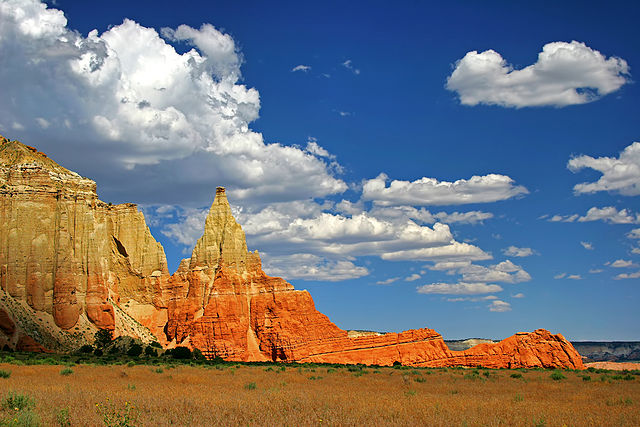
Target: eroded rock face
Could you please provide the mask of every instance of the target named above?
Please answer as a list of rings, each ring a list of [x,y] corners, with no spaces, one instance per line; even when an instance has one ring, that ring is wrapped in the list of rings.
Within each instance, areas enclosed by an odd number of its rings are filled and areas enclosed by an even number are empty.
[[[268,276],[263,272],[258,252],[248,252],[243,230],[233,217],[224,188],[219,187],[206,220],[204,233],[195,246],[191,258],[183,260],[174,276],[169,276],[163,249],[152,237],[141,213],[131,204],[112,206],[97,200],[94,182],[63,168],[34,149],[2,138],[0,143],[0,288],[12,305],[0,301],[0,340],[21,348],[37,348],[30,337],[43,335],[16,333],[23,325],[16,326],[8,313],[17,312],[49,315],[61,331],[66,331],[81,344],[86,335],[72,333],[81,323],[82,329],[111,328],[122,334],[157,340],[166,345],[185,345],[199,349],[207,356],[242,361],[292,361],[392,365],[397,362],[413,366],[559,367],[582,368],[582,358],[563,337],[544,330],[517,334],[496,344],[481,344],[464,351],[451,351],[436,331],[425,329],[385,334],[347,334],[316,309],[309,292],[296,290],[283,279]]]
[[[60,166],[35,149],[0,137],[0,287],[9,297],[26,303],[31,310],[50,314],[61,331],[73,331],[82,315],[97,328],[115,329],[114,302],[118,303],[121,298],[133,298],[160,308],[167,305],[163,302],[162,281],[169,277],[163,248],[152,237],[142,215],[133,204],[111,205],[97,199],[96,183]]]

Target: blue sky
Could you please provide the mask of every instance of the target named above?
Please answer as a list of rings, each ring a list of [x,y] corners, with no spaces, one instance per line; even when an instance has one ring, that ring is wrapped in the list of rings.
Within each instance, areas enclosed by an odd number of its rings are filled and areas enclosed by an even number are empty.
[[[0,113],[0,134],[38,147],[63,165],[97,181],[99,196],[106,201],[139,203],[156,238],[162,242],[173,270],[202,233],[203,221],[218,184],[226,186],[235,214],[246,231],[249,247],[261,251],[267,273],[283,276],[299,289],[309,289],[318,307],[342,328],[387,331],[431,327],[450,339],[470,337],[504,338],[518,331],[543,327],[576,340],[638,340],[640,335],[637,307],[640,300],[640,179],[639,94],[635,76],[640,57],[639,6],[627,3],[565,2],[456,2],[442,6],[421,2],[325,2],[318,4],[271,2],[190,2],[188,7],[169,1],[96,2],[50,1],[0,1]]]

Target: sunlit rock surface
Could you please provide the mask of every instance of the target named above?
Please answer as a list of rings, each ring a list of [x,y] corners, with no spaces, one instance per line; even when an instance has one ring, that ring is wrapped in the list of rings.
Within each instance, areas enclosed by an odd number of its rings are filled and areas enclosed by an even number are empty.
[[[60,166],[33,148],[2,138],[0,144],[0,345],[32,350],[64,350],[78,347],[89,340],[98,328],[113,329],[116,335],[129,335],[146,341],[157,340],[166,346],[183,345],[199,349],[207,356],[242,361],[286,361],[419,366],[554,367],[583,368],[581,357],[564,337],[541,329],[530,333],[519,333],[498,343],[484,343],[463,351],[451,351],[438,333],[430,329],[411,330],[400,333],[349,333],[339,328],[316,309],[309,292],[296,290],[283,279],[268,276],[263,272],[258,252],[248,252],[243,230],[233,217],[224,188],[219,187],[206,220],[204,234],[198,241],[190,258],[182,261],[175,274],[169,275],[163,247],[152,237],[142,214],[133,204],[111,205],[98,200],[94,182]]]

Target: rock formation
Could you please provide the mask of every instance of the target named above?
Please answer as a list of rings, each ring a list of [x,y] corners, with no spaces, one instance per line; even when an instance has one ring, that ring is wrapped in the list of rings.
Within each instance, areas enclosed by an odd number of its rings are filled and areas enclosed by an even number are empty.
[[[582,368],[581,357],[563,337],[544,330],[517,334],[496,344],[483,343],[464,351],[451,351],[438,333],[429,328],[388,334],[350,333],[339,328],[317,310],[308,292],[296,290],[283,279],[268,276],[263,272],[258,252],[248,252],[243,230],[233,217],[224,188],[219,187],[206,220],[204,233],[195,246],[190,259],[183,260],[175,274],[169,275],[163,248],[152,237],[141,213],[131,204],[111,206],[97,199],[95,183],[61,167],[33,148],[1,138],[0,148],[0,345],[34,349],[38,344],[56,350],[80,346],[99,328],[113,329],[117,335],[130,335],[148,341],[155,339],[165,345],[185,345],[199,349],[207,356],[242,361],[286,361],[425,366],[548,367]]]

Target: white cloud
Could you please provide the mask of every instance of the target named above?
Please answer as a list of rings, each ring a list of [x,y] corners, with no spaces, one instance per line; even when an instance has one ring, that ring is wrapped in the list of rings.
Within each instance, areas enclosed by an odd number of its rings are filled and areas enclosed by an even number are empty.
[[[386,280],[377,281],[376,284],[381,285],[388,285],[393,283],[399,280],[401,278],[397,277],[391,277],[393,278],[384,279]]]
[[[592,250],[594,249],[593,244],[589,242],[581,241],[580,243],[584,248],[588,250]]]
[[[623,273],[619,274],[614,278],[615,280],[628,279],[635,279],[640,278],[640,271],[633,273]]]
[[[314,281],[340,281],[362,277],[369,274],[368,268],[356,265],[350,261],[346,260],[331,260],[310,254],[298,254],[273,257],[263,254],[263,259],[264,269],[267,274],[286,278],[287,280],[296,279]]]
[[[431,270],[438,271],[455,270],[466,267],[470,266],[472,262],[464,260],[466,261],[450,261],[438,262],[431,266],[426,266]]]
[[[531,276],[520,266],[512,263],[508,260],[486,267],[472,264],[458,269],[457,273],[462,275],[462,281],[467,282],[490,282],[515,283],[525,282],[531,280]]]
[[[298,72],[296,71],[308,72],[313,67],[301,64],[296,66],[291,69],[291,72]]]
[[[605,270],[599,269],[591,269],[590,268],[589,273],[594,274],[602,273]]]
[[[391,181],[389,187],[385,186],[388,179],[386,174],[381,174],[377,177],[364,182],[362,199],[367,200],[372,200],[376,203],[384,206],[395,205],[415,205],[419,206],[434,205],[452,205],[474,203],[486,203],[509,199],[521,195],[528,194],[528,190],[522,186],[515,186],[513,180],[507,176],[496,174],[491,174],[483,176],[474,176],[467,180],[461,179],[454,182],[440,181],[433,178],[424,177],[413,182],[396,180]]]
[[[461,295],[481,294],[499,292],[503,290],[499,285],[482,283],[465,283],[461,282],[456,284],[442,283],[437,283],[420,286],[417,289],[418,293],[427,294],[438,294]]]
[[[509,303],[499,300],[495,300],[491,302],[489,306],[490,311],[495,312],[502,312],[511,311],[511,306]]]
[[[483,52],[471,51],[458,61],[454,70],[447,80],[446,88],[457,93],[462,104],[473,106],[479,104],[495,105],[518,108],[536,106],[550,106],[563,107],[568,105],[588,103],[617,90],[629,80],[629,67],[623,59],[615,57],[607,58],[598,51],[576,41],[569,42],[554,42],[546,44],[538,55],[538,62],[517,71],[497,51],[489,50]]]
[[[198,29],[182,25],[175,29],[163,29],[162,34],[128,19],[101,34],[94,30],[85,37],[69,28],[63,13],[35,0],[3,2],[0,6],[0,58],[13,58],[0,66],[0,94],[13,102],[0,104],[0,130],[18,122],[22,127],[15,136],[56,158],[65,158],[65,166],[98,180],[103,197],[154,204],[190,202],[192,207],[208,203],[216,185],[225,185],[239,198],[255,200],[293,200],[339,193],[348,188],[325,159],[297,147],[265,142],[261,134],[250,130],[249,125],[259,117],[260,99],[258,91],[240,84],[242,58],[233,39],[207,23]],[[194,48],[180,55],[170,43],[175,41],[189,44]]]
[[[494,295],[486,295],[488,296],[478,297],[464,297],[446,298],[445,300],[448,302],[478,302],[496,300],[498,299],[498,297]]]
[[[635,196],[640,195],[640,142],[635,142],[627,147],[620,153],[619,158],[605,157],[600,157],[596,158],[589,156],[583,155],[570,159],[567,166],[573,173],[585,168],[595,169],[603,174],[597,181],[589,183],[581,183],[574,186],[574,191],[576,194],[591,193],[602,191],[615,192],[627,196]]]
[[[567,275],[567,279],[574,280],[582,280],[582,279],[581,275],[577,274]]]
[[[508,248],[502,250],[503,254],[507,256],[522,257],[527,257],[536,254],[536,252],[530,248],[526,248],[526,247],[521,248],[513,246],[509,246]]]
[[[335,156],[331,154],[317,143],[317,139],[309,136],[305,150],[310,153],[319,157],[324,157],[329,158],[334,160]]]
[[[640,254],[640,248],[632,248],[631,253],[636,254]]]
[[[359,75],[361,70],[354,67],[351,59],[349,59],[347,60],[340,65],[344,66],[347,69],[354,73],[355,75]]]
[[[492,218],[495,216],[491,213],[479,211],[469,211],[467,212],[455,212],[451,213],[441,212],[434,214],[434,218],[441,222],[446,223],[478,224],[482,224],[484,220]]]
[[[556,275],[552,278],[557,279],[562,279],[566,277],[567,275],[567,273],[561,273]]]
[[[493,282],[512,283],[519,283],[531,280],[531,276],[522,267],[507,260],[494,265],[482,266],[473,264],[468,260],[460,262],[450,261],[436,263],[435,265],[427,268],[437,271],[446,271],[449,275],[458,274],[462,276],[461,281],[467,283]]]
[[[405,250],[400,250],[383,254],[381,258],[385,260],[421,260],[426,261],[431,260],[435,261],[440,260],[483,260],[490,259],[491,256],[478,247],[466,243],[454,242],[444,246]]]
[[[421,275],[415,273],[405,278],[404,280],[410,282],[418,280],[421,278]]]
[[[189,251],[193,249],[197,240],[203,235],[204,229],[204,224],[208,213],[208,209],[201,209],[187,208],[183,209],[175,207],[176,215],[178,222],[166,224],[161,231],[161,233],[177,243],[186,246],[185,251]],[[155,218],[153,216],[158,214],[157,209],[155,213],[148,212],[146,216],[147,220]],[[164,213],[161,210],[160,214]]]
[[[424,208],[418,209],[412,206],[385,206],[375,205],[370,211],[372,214],[382,218],[397,219],[414,220],[424,223],[430,223],[440,222],[448,224],[456,223],[477,225],[475,224],[482,224],[484,220],[493,218],[494,214],[481,211],[455,212],[451,213],[443,212],[439,212],[434,214]],[[358,205],[362,211],[362,202]]]
[[[576,214],[572,214],[574,215],[568,215],[564,216],[560,215],[555,215],[548,219],[549,222],[573,222],[580,217]]]
[[[636,228],[636,229],[631,230],[626,236],[631,239],[640,239],[640,228]]]
[[[593,207],[589,209],[585,216],[579,217],[578,222],[588,222],[601,220],[608,223],[617,224],[623,224],[640,223],[640,214],[635,214],[625,209],[618,211],[617,208],[611,206],[601,208]]]
[[[625,260],[619,259],[609,264],[610,267],[617,268],[623,268],[634,267],[635,265],[632,261],[628,260]]]
[[[518,293],[514,295],[511,296],[514,298],[523,298],[526,296],[522,293]]]

